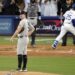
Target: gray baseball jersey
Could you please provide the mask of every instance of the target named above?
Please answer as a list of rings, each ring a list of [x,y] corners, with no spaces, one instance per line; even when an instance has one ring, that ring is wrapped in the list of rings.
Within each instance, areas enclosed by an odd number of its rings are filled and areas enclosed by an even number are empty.
[[[31,3],[28,5],[29,6],[25,8],[25,12],[27,12],[27,15],[29,20],[33,26],[37,25],[38,12],[42,11],[40,10],[40,6],[36,3]]]
[[[22,54],[23,55],[27,55],[27,47],[29,39],[28,37],[28,33],[29,29],[32,29],[33,27],[29,22],[27,19],[24,19],[20,21],[19,25],[22,27],[24,27],[24,31],[19,34],[18,33],[18,37],[17,50],[17,55]]]

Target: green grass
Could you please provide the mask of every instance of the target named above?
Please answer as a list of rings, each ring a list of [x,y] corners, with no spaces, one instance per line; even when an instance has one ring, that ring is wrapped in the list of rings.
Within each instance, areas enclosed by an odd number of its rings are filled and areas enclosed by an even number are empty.
[[[45,56],[39,57],[41,56],[34,56],[36,57],[32,56],[30,57],[29,55],[28,59],[28,63],[27,66],[29,71],[45,72],[48,73],[55,73],[63,75],[75,75],[75,56],[59,56],[61,57],[57,56]],[[17,57],[15,56],[9,56],[11,57],[7,56],[0,56],[0,70],[15,70],[17,67]]]
[[[75,68],[74,67],[75,66],[75,57],[66,57],[66,56],[60,56],[60,57],[59,56],[50,56],[50,57],[30,57],[31,60],[29,62],[31,67],[31,70],[33,69],[35,71],[49,72],[49,73],[58,73],[58,74],[62,74],[62,75],[75,75]],[[34,63],[34,65],[31,66],[31,64],[33,64]],[[31,61],[32,60],[32,61]]]
[[[10,38],[12,37],[8,36],[0,36],[0,45],[7,45],[16,44],[17,40],[13,40],[15,41],[12,43],[10,42]]]
[[[36,37],[36,44],[52,44],[56,37]],[[14,44],[18,43],[17,42],[16,38],[13,43],[10,42],[10,36],[0,36],[0,44],[2,45],[3,44],[4,45],[9,44],[7,45]],[[67,41],[68,44],[71,45],[73,44],[73,40],[72,37],[69,37]],[[31,42],[31,39],[30,40]]]

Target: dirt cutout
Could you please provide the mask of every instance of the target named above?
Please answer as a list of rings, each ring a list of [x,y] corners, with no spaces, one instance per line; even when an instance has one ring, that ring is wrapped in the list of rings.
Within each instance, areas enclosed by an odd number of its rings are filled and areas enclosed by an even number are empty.
[[[70,45],[63,47],[65,46],[57,45],[59,46],[55,49],[52,49],[51,45],[36,45],[36,47],[34,48],[29,45],[28,46],[28,55],[32,55],[30,56],[35,55],[40,56],[44,55],[46,56],[50,55],[48,56],[53,55],[75,55],[75,46],[74,45]],[[16,46],[14,45],[0,45],[0,55],[16,55]]]
[[[0,75],[60,75],[58,74],[47,73],[37,72],[12,72],[4,71],[0,71]]]

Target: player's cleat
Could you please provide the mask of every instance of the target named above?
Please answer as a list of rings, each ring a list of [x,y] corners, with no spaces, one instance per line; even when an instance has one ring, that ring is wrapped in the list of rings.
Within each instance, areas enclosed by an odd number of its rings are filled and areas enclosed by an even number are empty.
[[[53,50],[54,49],[57,47],[58,43],[59,42],[55,40],[53,45],[52,46]]]
[[[62,46],[66,46],[66,44],[62,43]]]
[[[27,68],[23,68],[22,71],[27,72]]]
[[[52,45],[52,48],[55,49],[57,47],[54,45]]]
[[[16,71],[22,72],[22,69],[21,68],[17,68]]]
[[[75,45],[75,41],[73,41],[73,45]]]
[[[31,46],[34,48],[37,46],[33,45]]]

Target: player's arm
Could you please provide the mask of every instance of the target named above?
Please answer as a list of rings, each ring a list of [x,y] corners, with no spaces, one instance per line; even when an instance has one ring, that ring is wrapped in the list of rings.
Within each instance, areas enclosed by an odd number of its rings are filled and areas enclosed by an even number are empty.
[[[28,36],[30,36],[32,34],[35,29],[33,25],[32,26],[30,22],[29,25],[28,29],[29,27]]]
[[[33,33],[33,31],[36,29],[32,26],[28,33],[28,37],[29,36]]]
[[[14,40],[12,39],[15,38],[19,33],[22,29],[22,26],[20,25],[19,24],[16,30],[12,36],[10,40]]]

